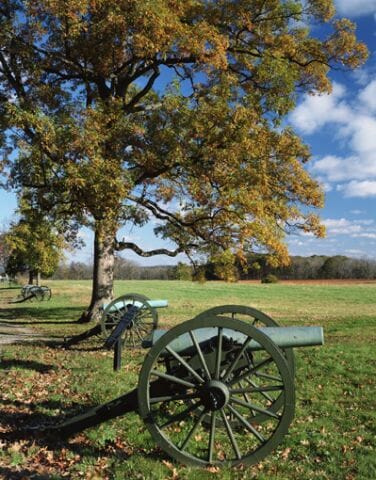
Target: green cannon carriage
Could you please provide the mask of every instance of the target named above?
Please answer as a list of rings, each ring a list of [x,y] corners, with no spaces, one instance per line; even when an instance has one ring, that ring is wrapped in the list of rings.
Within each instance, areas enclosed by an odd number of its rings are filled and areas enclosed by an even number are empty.
[[[27,301],[46,301],[50,300],[52,295],[51,290],[48,286],[42,285],[31,285],[27,284],[22,287],[20,293],[17,298],[9,303],[21,303]]]
[[[253,464],[258,462],[281,443],[294,416],[295,400],[293,347],[300,347],[323,344],[323,331],[321,327],[278,327],[270,317],[252,308],[240,306],[225,306],[212,309],[167,331],[156,330],[142,343],[144,347],[149,348],[140,372],[138,387],[116,399],[88,411],[52,428],[53,435],[67,436],[132,411],[138,411],[146,426],[157,443],[168,455],[183,463],[196,466]],[[136,313],[138,307],[134,305],[128,320]]]
[[[102,337],[107,338],[129,309],[134,306],[138,309],[132,319],[132,323],[128,325],[128,328],[124,329],[122,335],[122,344],[128,347],[136,347],[141,346],[142,340],[158,327],[158,313],[157,309],[168,307],[168,300],[152,300],[142,294],[128,293],[117,298],[107,305],[103,305],[103,311],[100,322]]]
[[[99,323],[90,329],[66,339],[63,347],[68,348],[95,336],[99,336],[104,340],[108,338],[124,317],[127,318],[129,309],[133,309],[133,314],[126,327],[122,329],[117,347],[137,348],[141,346],[142,341],[156,329],[158,325],[158,313],[157,309],[168,307],[168,300],[152,300],[144,295],[133,293],[128,293],[118,297],[108,304],[103,305],[103,309]]]

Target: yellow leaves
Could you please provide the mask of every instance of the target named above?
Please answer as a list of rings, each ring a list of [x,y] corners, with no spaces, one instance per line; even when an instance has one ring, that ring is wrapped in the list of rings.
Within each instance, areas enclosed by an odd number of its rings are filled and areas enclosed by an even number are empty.
[[[309,12],[313,15],[320,19],[324,21],[328,21],[335,15],[335,10],[333,0],[309,0],[308,5]]]
[[[368,50],[365,44],[361,42],[358,42],[355,33],[355,24],[347,19],[341,19],[334,22],[334,26],[335,32],[325,44],[328,54],[344,65],[351,68],[355,68],[363,64],[366,60],[368,56]]]
[[[211,258],[211,260],[214,264],[214,272],[218,278],[230,282],[236,282],[238,278],[237,277],[237,268],[235,267],[235,263],[236,257],[233,252],[229,249],[225,250],[225,251],[214,254]]]

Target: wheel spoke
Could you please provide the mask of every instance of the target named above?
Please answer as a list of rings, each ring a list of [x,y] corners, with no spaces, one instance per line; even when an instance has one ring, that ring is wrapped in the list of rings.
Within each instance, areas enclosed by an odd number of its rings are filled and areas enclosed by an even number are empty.
[[[223,331],[222,327],[218,327],[217,346],[217,353],[216,360],[215,373],[214,377],[215,379],[219,379],[220,375],[220,369],[222,357],[222,349],[223,335]]]
[[[251,384],[255,385],[251,387],[239,388],[230,389],[230,393],[234,394],[253,393],[261,393],[271,391],[279,391],[284,389],[283,385],[267,386],[257,386],[252,382],[250,381]],[[273,400],[270,396],[267,400]]]
[[[137,313],[137,317],[138,319],[142,319],[151,317],[151,313],[149,309],[144,309],[140,308]]]
[[[254,435],[260,442],[265,443],[266,441],[265,437],[252,426],[237,410],[230,405],[228,404],[227,406],[230,411],[250,432],[254,434]]]
[[[130,333],[132,344],[135,349],[136,345],[134,335],[133,329],[130,329],[129,331]]]
[[[167,427],[173,424],[174,423],[179,422],[186,419],[189,414],[195,410],[200,407],[201,403],[194,403],[187,408],[181,412],[170,417],[164,424],[158,426],[162,429]]]
[[[157,370],[151,370],[151,374],[169,381],[183,385],[189,388],[196,388],[196,385],[192,383],[174,376],[161,372]]]
[[[212,411],[211,417],[211,421],[209,437],[208,454],[208,459],[209,463],[212,463],[214,446],[215,435],[216,419],[216,411]]]
[[[259,369],[273,362],[273,358],[269,357],[268,358],[260,362],[253,367],[248,370],[247,371],[236,378],[233,379],[229,382],[228,383],[230,386],[237,383],[242,380],[246,378],[250,375],[255,373]],[[280,379],[276,379],[278,380],[280,381]]]
[[[159,397],[154,397],[150,398],[150,404],[153,404],[166,402],[173,401],[190,399],[194,399],[199,397],[198,394],[197,394],[192,393],[188,394],[168,395]]]
[[[222,419],[225,425],[227,433],[235,453],[236,457],[240,460],[242,457],[241,453],[239,448],[235,437],[229,422],[223,409],[223,407],[220,411]]]
[[[189,331],[190,336],[194,346],[195,346],[200,362],[205,372],[208,379],[209,380],[211,380],[211,375],[207,365],[203,354],[201,348],[198,343],[197,339],[193,331]]]
[[[200,415],[195,422],[192,428],[183,442],[180,447],[180,450],[184,450],[184,449],[187,445],[189,441],[197,430],[197,429],[201,423],[204,417],[207,413],[205,409],[201,412],[201,414]]]
[[[280,386],[280,388],[275,389],[273,385],[271,388],[273,389],[268,388],[271,386],[265,387],[261,387],[261,388],[254,382],[250,379],[246,379],[246,382],[250,385],[256,390],[253,391],[261,393],[261,395],[269,401],[272,402],[274,402],[275,398],[274,400],[266,391],[274,391],[283,390],[283,386]]]
[[[132,327],[138,337],[141,341],[143,340],[143,336],[141,334],[139,329],[134,325],[133,327]]]
[[[110,307],[112,308],[110,309],[115,308],[120,314],[121,316],[123,312],[123,308],[119,308],[116,303]]]
[[[232,397],[230,397],[230,402],[232,402],[250,409],[260,413],[262,413],[268,416],[273,418],[280,419],[281,417],[275,413],[269,410],[261,408],[256,405],[255,404],[243,401],[243,400]]]
[[[226,371],[222,379],[225,382],[229,377],[238,363],[245,350],[252,339],[248,337],[243,344],[241,348],[230,366]]]
[[[205,381],[186,361],[176,352],[170,347],[168,345],[165,349],[185,367],[191,374],[197,380],[201,383],[204,383]]]
[[[257,372],[254,374],[258,377],[261,377],[267,379],[280,382],[282,378],[268,374],[266,374],[261,372]]]

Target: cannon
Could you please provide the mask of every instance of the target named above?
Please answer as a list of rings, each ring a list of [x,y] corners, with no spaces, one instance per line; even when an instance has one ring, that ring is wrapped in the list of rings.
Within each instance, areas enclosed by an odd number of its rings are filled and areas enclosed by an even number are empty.
[[[194,466],[254,464],[260,461],[281,443],[294,416],[295,401],[294,370],[292,348],[324,344],[322,327],[278,327],[274,321],[268,325],[270,318],[254,309],[240,306],[225,306],[210,310],[167,331],[155,330],[143,344],[148,350],[140,372],[138,387],[114,400],[99,406],[50,428],[52,435],[68,436],[131,411],[137,411],[157,444],[171,457],[185,464]],[[240,320],[243,314],[249,321]]]
[[[130,293],[118,297],[108,304],[104,305],[100,320],[98,324],[82,333],[71,337],[64,342],[64,347],[68,348],[92,337],[99,335],[106,340],[105,347],[110,348],[110,342],[106,341],[116,329],[116,342],[111,343],[111,347],[114,345],[117,349],[117,367],[114,369],[118,369],[120,360],[122,346],[135,348],[140,347],[142,342],[158,325],[158,308],[163,308],[168,306],[168,300],[152,300],[141,294]],[[121,323],[121,330],[115,328]],[[131,309],[132,315],[128,315]]]
[[[46,301],[50,300],[52,295],[51,290],[48,286],[32,285],[24,285],[21,289],[21,291],[18,297],[10,303],[21,303],[28,300],[33,301],[33,300],[42,301]]]
[[[124,316],[132,308],[134,314],[131,321],[127,325],[121,332],[122,344],[128,347],[135,347],[140,346],[142,341],[158,326],[158,308],[164,308],[168,306],[168,300],[152,300],[145,296],[138,294],[131,293],[120,296],[107,305],[103,305],[103,311],[100,322],[102,337],[107,338],[111,334]]]

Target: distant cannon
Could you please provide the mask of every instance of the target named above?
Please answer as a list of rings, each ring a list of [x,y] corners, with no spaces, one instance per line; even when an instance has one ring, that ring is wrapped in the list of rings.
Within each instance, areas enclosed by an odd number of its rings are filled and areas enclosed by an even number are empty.
[[[158,327],[158,314],[157,309],[168,307],[168,300],[152,300],[145,296],[138,294],[130,293],[121,296],[115,299],[110,303],[103,306],[103,313],[100,321],[102,336],[106,339],[127,313],[129,309],[133,308],[133,313],[132,320],[122,332],[121,335],[123,345],[130,347],[141,346],[142,340]]]
[[[156,329],[158,325],[158,314],[157,309],[168,307],[168,300],[152,300],[145,296],[140,294],[129,293],[118,297],[108,304],[103,306],[103,309],[99,323],[90,329],[80,334],[73,336],[65,341],[64,346],[69,347],[77,344],[94,336],[99,336],[105,340],[116,330],[116,342],[118,369],[119,365],[122,346],[129,348],[141,347],[142,341]],[[106,341],[105,348],[112,348],[115,344]],[[129,316],[129,310],[133,312]],[[120,323],[120,331],[118,326]]]
[[[295,406],[294,367],[291,348],[323,344],[323,331],[321,327],[278,327],[272,319],[254,309],[240,306],[223,306],[202,314],[167,331],[156,330],[142,344],[149,348],[140,373],[138,387],[114,400],[90,410],[49,429],[53,435],[67,436],[132,411],[138,411],[146,426],[159,446],[172,457],[183,463],[196,466],[253,464],[260,461],[281,443],[293,418]],[[243,315],[253,318],[252,322],[237,319]],[[129,320],[138,307],[134,305],[129,311]],[[119,338],[114,335],[110,343]],[[264,325],[271,321],[273,326]],[[116,335],[120,335],[120,326]]]
[[[17,298],[9,303],[21,303],[27,301],[35,301],[33,300],[42,301],[47,301],[51,299],[52,294],[51,290],[48,286],[30,285],[24,285],[21,289],[21,291]]]

